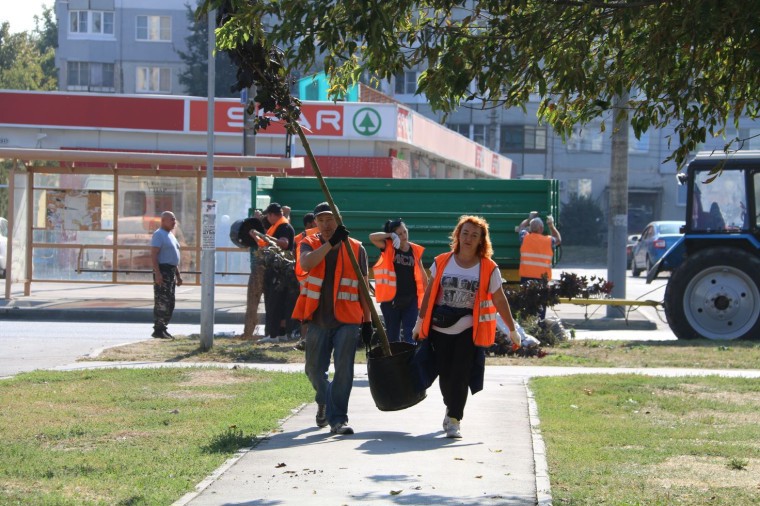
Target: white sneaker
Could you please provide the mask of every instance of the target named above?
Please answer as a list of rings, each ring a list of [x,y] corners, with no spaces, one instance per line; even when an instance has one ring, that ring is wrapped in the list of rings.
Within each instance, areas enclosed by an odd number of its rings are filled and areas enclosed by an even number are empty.
[[[447,408],[445,414],[442,424],[442,427],[444,432],[448,430],[449,425],[449,421],[448,410]]]
[[[282,336],[277,336],[277,342],[287,342],[289,339],[287,335],[280,335]]]
[[[448,425],[446,429],[446,438],[462,438],[460,430],[460,421],[452,417],[449,417],[449,421]]]
[[[259,343],[278,343],[280,342],[279,338],[275,337],[273,338],[269,336],[265,336],[257,341]]]

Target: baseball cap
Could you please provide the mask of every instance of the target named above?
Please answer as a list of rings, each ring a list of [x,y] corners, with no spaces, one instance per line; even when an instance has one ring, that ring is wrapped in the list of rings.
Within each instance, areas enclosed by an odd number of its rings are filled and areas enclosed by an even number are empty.
[[[328,214],[333,214],[333,212],[331,208],[327,202],[322,202],[316,206],[313,213],[315,217],[321,214],[330,213]]]
[[[275,202],[271,203],[270,203],[268,207],[264,210],[263,214],[275,213],[276,214],[282,214],[282,206],[279,204]]]

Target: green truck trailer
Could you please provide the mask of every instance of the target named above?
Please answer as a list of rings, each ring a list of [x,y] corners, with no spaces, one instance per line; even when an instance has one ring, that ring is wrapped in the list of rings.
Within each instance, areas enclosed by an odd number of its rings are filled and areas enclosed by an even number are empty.
[[[489,223],[495,258],[507,280],[518,280],[517,269],[519,265],[519,240],[514,228],[534,210],[543,218],[553,214],[557,223],[561,223],[559,215],[559,185],[557,180],[515,180],[459,179],[455,180],[413,179],[327,178],[326,182],[351,236],[365,243],[371,266],[380,252],[369,243],[368,237],[371,232],[381,231],[386,219],[402,218],[409,228],[410,240],[426,247],[423,263],[428,268],[435,256],[449,249],[449,237],[460,215],[472,214],[484,217]],[[302,231],[302,217],[325,199],[316,178],[310,177],[279,178],[258,176],[251,177],[252,199],[257,209],[263,209],[272,201],[291,207],[291,220],[297,232]]]

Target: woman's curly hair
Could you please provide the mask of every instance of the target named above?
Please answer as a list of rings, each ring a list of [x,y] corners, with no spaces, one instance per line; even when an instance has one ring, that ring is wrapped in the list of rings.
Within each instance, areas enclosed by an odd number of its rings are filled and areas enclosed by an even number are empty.
[[[451,248],[454,253],[458,253],[460,248],[459,245],[459,235],[462,227],[465,223],[469,223],[479,227],[482,233],[477,250],[477,255],[482,258],[491,258],[493,254],[492,244],[490,240],[488,222],[483,218],[478,216],[468,215],[463,215],[460,218],[451,236]]]

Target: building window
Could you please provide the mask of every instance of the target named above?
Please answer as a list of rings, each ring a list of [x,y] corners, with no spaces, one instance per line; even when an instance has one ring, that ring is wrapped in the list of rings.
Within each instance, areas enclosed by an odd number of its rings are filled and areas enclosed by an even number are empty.
[[[582,178],[580,179],[569,179],[567,182],[567,192],[569,197],[591,198],[592,194],[592,179]]]
[[[603,152],[603,135],[598,125],[589,125],[583,128],[576,127],[571,136],[567,141],[567,152]]]
[[[546,128],[521,125],[502,125],[500,131],[500,153],[546,152]]]
[[[629,145],[628,149],[629,153],[636,154],[645,154],[649,152],[650,143],[649,142],[649,132],[645,132],[641,133],[640,138],[636,140],[635,134],[632,127],[629,127]]]
[[[402,74],[396,75],[395,94],[404,94],[415,95],[417,88],[417,72],[413,71],[407,71]]]
[[[74,91],[114,91],[114,64],[87,62],[67,62],[67,89]]]
[[[166,93],[171,93],[171,69],[158,67],[137,67],[137,75],[136,92],[143,92]]]
[[[479,125],[475,124],[477,125],[473,125],[473,131],[472,140],[477,143],[490,148],[491,144],[490,125]]]
[[[69,34],[92,35],[108,35],[112,36],[114,33],[114,12],[110,11],[69,11]]]
[[[171,41],[171,16],[137,16],[136,21],[136,39],[142,41]]]
[[[454,131],[470,139],[470,123],[451,123],[446,125],[449,129]]]

